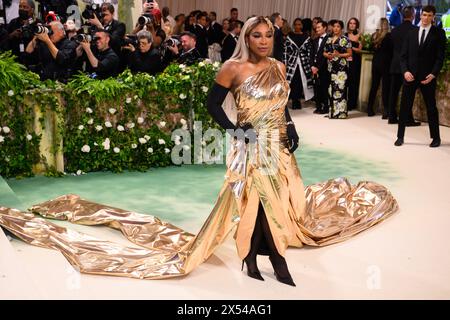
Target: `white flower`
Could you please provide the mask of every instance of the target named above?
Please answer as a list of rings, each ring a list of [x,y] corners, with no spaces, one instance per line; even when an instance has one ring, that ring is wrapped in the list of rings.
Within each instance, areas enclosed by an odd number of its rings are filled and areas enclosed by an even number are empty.
[[[108,138],[106,138],[104,142],[102,144],[104,148],[104,150],[110,150],[110,139]]]
[[[5,140],[3,136],[0,135],[0,143],[4,142],[4,140]]]
[[[163,129],[166,125],[166,122],[162,121],[161,120],[160,125]]]
[[[90,114],[94,113],[93,112],[93,110],[92,109],[88,107],[87,109],[86,107],[86,112]]]
[[[179,97],[181,100],[184,100],[188,97],[184,94],[180,94]]]
[[[10,133],[10,128],[6,126],[4,127],[3,128],[3,132],[7,134]]]
[[[117,128],[118,131],[122,132],[126,129],[121,125],[118,125]]]
[[[13,90],[9,90],[8,92],[8,96],[10,96],[10,97],[14,95],[14,91]]]
[[[208,58],[203,61],[205,64],[211,64],[212,62],[212,60]]]
[[[220,66],[220,63],[218,62],[214,62],[213,65],[216,69],[217,68]]]
[[[129,96],[126,100],[127,105],[128,104],[132,102],[132,100]]]
[[[94,146],[98,146],[99,145],[95,142],[94,141]]]
[[[184,119],[181,119],[180,122],[182,125],[186,125],[187,123],[188,122]]]
[[[129,129],[133,129],[135,126],[135,124],[133,123],[129,123],[126,125]]]
[[[98,125],[95,127],[95,128],[97,132],[101,131],[103,129],[102,126]]]
[[[107,121],[106,123],[105,121],[105,125],[107,128],[111,128],[112,126],[111,122]]]
[[[85,153],[89,153],[90,151],[90,146],[88,145],[84,145],[81,150],[81,151]]]
[[[82,175],[82,171],[80,170],[79,169],[76,173],[77,177],[78,176]]]
[[[82,126],[81,124],[79,127],[78,125],[78,130],[82,131],[84,128],[83,124]]]
[[[138,99],[138,95],[136,95],[132,98],[134,98],[134,100]]]
[[[140,124],[144,123],[144,118],[140,117],[139,116],[137,120],[138,124]]]
[[[200,62],[198,66],[201,67],[205,66],[205,63],[204,62]]]
[[[90,125],[92,125],[94,121],[94,119],[90,118],[92,119],[89,119],[87,123]]]
[[[131,147],[132,149],[136,149],[138,147],[137,144],[132,144]]]
[[[186,65],[182,64],[181,64],[178,66],[182,69],[185,69],[186,67]]]
[[[153,153],[153,148],[149,147],[151,148],[149,148],[146,150],[150,153]]]
[[[29,133],[26,137],[27,140],[30,141],[32,140],[32,137]]]
[[[160,145],[162,145],[166,143],[165,140],[161,139],[158,140],[158,141]]]
[[[166,148],[164,149],[166,154],[170,153],[171,152],[170,149]]]
[[[186,145],[182,147],[184,148],[183,149],[187,151],[190,150],[190,146]]]
[[[205,86],[201,86],[203,87],[201,88],[204,93],[207,93],[209,90],[209,88]]]
[[[144,138],[147,142],[148,141],[150,140],[150,136],[146,135],[145,134]]]
[[[113,150],[116,154],[119,153],[120,153],[120,149],[117,147],[116,146]]]
[[[110,108],[109,111],[109,113],[114,114],[118,111],[114,108]]]
[[[147,142],[148,141],[144,138],[139,138],[139,142],[142,144],[146,144]]]

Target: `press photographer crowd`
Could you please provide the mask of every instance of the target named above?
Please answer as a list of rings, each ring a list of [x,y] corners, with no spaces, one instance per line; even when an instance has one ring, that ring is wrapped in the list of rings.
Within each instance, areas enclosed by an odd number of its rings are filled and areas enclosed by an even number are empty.
[[[143,5],[143,11],[133,31],[127,34],[126,25],[114,18],[115,8],[112,3],[106,2],[99,4],[88,0],[85,8],[81,14],[82,25],[78,28],[76,21],[68,18],[67,9],[73,5],[77,6],[76,0],[55,1],[38,1],[38,7],[33,0],[20,0],[18,17],[5,24],[0,22],[0,52],[10,51],[17,56],[17,60],[30,70],[40,75],[42,80],[51,79],[66,83],[72,76],[80,72],[87,72],[92,78],[105,79],[116,75],[128,68],[133,72],[145,72],[153,75],[161,72],[173,61],[189,65],[193,64],[207,57],[208,46],[207,37],[199,39],[195,30],[184,32],[174,33],[178,23],[169,15],[168,8],[161,10],[156,2],[147,0]],[[206,15],[197,11],[194,16],[206,25]],[[206,48],[206,55],[197,50],[198,45],[197,41]]]

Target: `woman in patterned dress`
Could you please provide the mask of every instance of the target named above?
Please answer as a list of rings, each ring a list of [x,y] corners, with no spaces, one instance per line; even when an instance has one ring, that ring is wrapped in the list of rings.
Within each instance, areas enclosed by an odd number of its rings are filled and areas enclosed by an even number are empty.
[[[348,116],[347,102],[345,94],[346,84],[348,77],[349,68],[347,58],[352,55],[352,45],[348,38],[343,35],[342,32],[344,25],[343,21],[338,21],[333,24],[333,34],[327,41],[325,46],[324,55],[328,60],[328,69],[331,75],[331,82],[329,90],[330,96],[330,108],[329,119],[346,119]]]

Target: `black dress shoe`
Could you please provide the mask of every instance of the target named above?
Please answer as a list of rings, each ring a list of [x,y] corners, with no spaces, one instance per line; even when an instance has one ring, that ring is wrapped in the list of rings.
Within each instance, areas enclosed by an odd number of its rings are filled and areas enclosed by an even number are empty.
[[[441,140],[439,139],[433,139],[431,144],[430,145],[431,148],[436,148],[440,146],[441,144]]]
[[[404,139],[402,138],[398,138],[396,142],[395,141],[395,146],[402,146],[404,143]]]
[[[396,119],[389,119],[388,124],[397,124],[400,122]]]
[[[368,115],[368,117],[374,117],[375,115],[375,113],[371,112],[369,112]]]
[[[277,280],[282,283],[295,287],[296,287],[296,285],[293,280],[291,276],[285,277],[280,277],[275,270],[274,275],[275,275]]]
[[[388,119],[388,115],[383,115],[382,118],[382,120],[387,120]]]
[[[414,127],[421,126],[421,122],[417,122],[413,121],[414,122],[410,122],[406,123],[406,127]]]
[[[244,262],[246,262],[247,266],[247,275],[251,278],[262,281],[266,281],[265,280],[261,275],[256,265],[254,267],[245,260],[242,261],[242,266],[241,271],[242,271],[244,266]]]
[[[321,109],[317,109],[312,113],[317,114],[321,114],[322,110]]]

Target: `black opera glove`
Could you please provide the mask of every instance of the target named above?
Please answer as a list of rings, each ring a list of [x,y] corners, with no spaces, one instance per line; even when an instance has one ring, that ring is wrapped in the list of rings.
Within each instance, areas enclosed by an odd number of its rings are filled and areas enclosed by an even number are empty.
[[[291,154],[295,152],[298,149],[299,145],[299,137],[296,130],[295,126],[293,122],[288,122],[287,127],[287,131],[288,141],[289,151]]]

